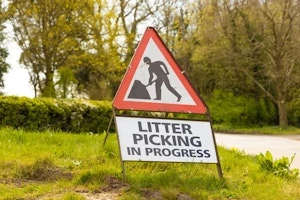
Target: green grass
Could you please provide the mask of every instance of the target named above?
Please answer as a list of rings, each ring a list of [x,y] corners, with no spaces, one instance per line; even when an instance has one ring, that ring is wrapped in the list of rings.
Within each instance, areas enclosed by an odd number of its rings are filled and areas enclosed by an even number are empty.
[[[256,127],[239,127],[221,124],[214,124],[213,127],[215,132],[220,132],[227,133],[225,132],[234,133],[254,134],[279,135],[300,135],[300,128],[293,127],[289,126],[290,127],[281,128],[277,126]]]
[[[219,179],[216,166],[211,164],[171,163],[145,162],[125,162],[126,180],[122,180],[122,171],[116,134],[110,134],[105,146],[103,147],[104,134],[97,135],[89,134],[70,134],[50,131],[42,132],[29,132],[7,128],[1,128],[0,133],[0,199],[43,199],[47,200],[54,199],[86,199],[86,194],[97,197],[101,193],[118,193],[117,198],[126,200],[139,199],[200,199],[254,199],[278,200],[285,199],[297,200],[300,196],[300,179],[290,179],[278,177],[261,169],[256,156],[247,156],[243,152],[233,149],[218,148],[224,179]]]

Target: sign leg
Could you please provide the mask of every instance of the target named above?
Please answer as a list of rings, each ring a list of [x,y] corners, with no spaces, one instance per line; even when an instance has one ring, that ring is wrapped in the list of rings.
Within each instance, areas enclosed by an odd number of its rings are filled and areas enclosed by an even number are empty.
[[[218,152],[217,145],[214,132],[212,125],[212,119],[210,114],[208,110],[207,115],[208,119],[209,119],[212,132],[213,139],[216,152],[217,160],[217,164],[216,162],[219,178],[222,179],[223,177],[223,175],[221,166]]]
[[[113,113],[109,122],[108,129],[107,127],[106,133],[103,144],[104,147],[106,143],[106,141],[108,137],[112,122],[114,118],[115,113],[113,111]]]
[[[217,167],[218,173],[220,179],[224,178],[223,177],[222,169],[220,163],[220,161],[218,161],[217,165],[216,163]]]
[[[122,168],[123,180],[124,182],[126,180],[126,176],[125,163],[124,161],[121,161]]]

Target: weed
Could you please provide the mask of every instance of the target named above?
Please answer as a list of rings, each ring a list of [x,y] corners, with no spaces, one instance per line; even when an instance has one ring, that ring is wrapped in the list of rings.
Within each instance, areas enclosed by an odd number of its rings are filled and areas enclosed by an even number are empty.
[[[91,172],[87,172],[83,174],[79,177],[79,178],[77,182],[77,184],[85,184],[92,181],[95,177]]]
[[[273,159],[273,157],[272,155],[268,150],[265,154],[265,155],[262,153],[259,154],[258,157],[259,162],[262,169],[272,173],[277,176],[286,178],[293,179],[297,178],[299,174],[299,169],[290,169],[290,167],[292,163],[295,156],[295,153],[291,158],[291,160],[290,161],[288,157],[285,157],[285,156],[277,160]]]
[[[87,171],[80,175],[77,180],[76,183],[79,185],[102,185],[109,173],[108,171],[104,171],[97,169],[92,170],[94,171]]]

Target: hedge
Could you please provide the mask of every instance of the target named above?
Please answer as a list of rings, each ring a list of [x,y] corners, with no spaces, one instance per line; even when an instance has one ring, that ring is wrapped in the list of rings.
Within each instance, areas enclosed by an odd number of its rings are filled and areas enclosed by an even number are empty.
[[[85,132],[100,133],[107,129],[112,113],[111,101],[72,100],[65,99],[37,98],[33,99],[25,97],[7,96],[0,96],[0,127],[8,126],[16,128],[21,128],[27,130],[36,131],[49,129],[77,133]]]

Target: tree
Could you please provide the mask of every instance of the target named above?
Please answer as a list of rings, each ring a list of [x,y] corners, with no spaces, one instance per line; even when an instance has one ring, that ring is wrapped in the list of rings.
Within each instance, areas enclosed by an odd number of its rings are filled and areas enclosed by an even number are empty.
[[[30,79],[35,88],[36,93],[39,92],[42,96],[51,97],[56,97],[54,77],[57,69],[64,65],[69,56],[78,53],[80,45],[84,37],[84,27],[82,26],[81,19],[84,15],[89,4],[81,1],[62,0],[36,0],[32,1],[10,1],[9,7],[10,19],[14,29],[15,39],[18,44],[23,51],[21,55],[20,61],[30,71]]]
[[[103,0],[90,1],[93,2],[93,8],[86,15],[87,20],[85,20],[87,36],[88,39],[82,48],[83,52],[78,57],[80,61],[80,65],[74,64],[72,68],[74,69],[75,76],[78,82],[77,88],[79,93],[89,97],[91,99],[111,99],[118,87],[126,66],[123,61],[120,41],[123,41],[120,37],[120,28],[118,15],[117,15],[115,2],[107,2]]]
[[[78,80],[79,87],[78,88],[86,93],[92,99],[111,99],[118,88],[122,77],[132,57],[139,37],[138,31],[143,22],[149,21],[149,19],[164,1],[160,1],[150,2],[138,0],[133,1],[123,0],[119,0],[108,3],[104,1],[95,1],[95,10],[90,14],[88,22],[89,26],[89,40],[88,47],[89,47],[84,64],[76,70],[76,76]]]
[[[300,32],[299,26],[300,20],[298,1],[288,0],[282,0],[280,1],[265,1],[260,9],[265,26],[263,30],[264,39],[261,45],[265,53],[267,59],[263,66],[266,74],[273,86],[273,91],[271,92],[260,86],[266,93],[277,105],[279,114],[279,125],[283,127],[288,125],[287,111],[286,107],[290,97],[293,87],[300,83],[300,48],[299,50],[300,42],[299,38]]]
[[[165,42],[168,47],[172,52],[180,66],[184,71],[188,73],[192,67],[190,63],[190,59],[192,50],[190,43],[193,40],[189,40],[191,36],[191,31],[189,30],[191,17],[193,14],[193,8],[194,4],[190,4],[185,1],[172,0],[174,1],[167,1],[161,9],[160,14],[156,14],[157,18],[157,25]]]
[[[237,0],[233,1],[225,0],[223,1],[211,1],[209,6],[212,12],[206,18],[213,18],[209,27],[205,29],[200,29],[202,37],[198,37],[198,47],[194,54],[194,58],[198,63],[209,64],[213,67],[221,70],[227,79],[222,85],[229,89],[228,84],[232,87],[240,88],[244,91],[250,91],[246,88],[251,88],[252,94],[268,96],[277,106],[279,115],[279,126],[288,126],[286,105],[290,98],[291,91],[299,82],[299,27],[299,8],[295,1],[288,0],[272,1],[249,1]],[[205,50],[206,41],[210,41],[210,51]],[[206,56],[214,61],[209,62]],[[241,85],[247,85],[242,89]],[[210,35],[207,31],[211,31]],[[204,54],[200,56],[200,52]],[[210,52],[210,57],[207,53]]]
[[[240,84],[240,81],[235,78],[235,70],[227,70],[231,67],[228,53],[230,52],[228,40],[223,32],[220,19],[225,20],[218,14],[220,13],[218,1],[200,1],[194,5],[195,10],[191,22],[190,26],[193,27],[191,35],[189,39],[192,51],[190,60],[192,68],[190,74],[192,81],[202,95],[209,96],[216,89],[223,89],[230,90],[234,88],[236,90]]]
[[[120,24],[122,28],[122,32],[124,35],[125,40],[123,48],[125,49],[124,61],[128,64],[133,55],[135,48],[137,44],[136,40],[139,36],[137,35],[139,26],[144,22],[151,22],[150,17],[154,16],[155,12],[159,10],[168,0],[154,0],[153,2],[149,1],[137,0],[119,0],[119,13],[120,13],[118,17],[120,21]]]
[[[6,21],[5,10],[3,6],[2,0],[0,0],[0,88],[3,88],[4,86],[4,79],[3,81],[4,74],[8,72],[9,66],[7,62],[6,61],[7,55],[8,57],[8,52],[6,48],[4,46],[4,42],[5,38],[4,31],[5,27],[4,24]]]
[[[128,63],[134,52],[135,40],[137,36],[137,26],[144,21],[159,8],[159,5],[151,5],[146,2],[138,0],[134,2],[122,0],[111,2],[104,0],[86,0],[82,1],[62,0],[36,0],[32,1],[11,1],[10,5],[11,21],[14,28],[16,40],[23,51],[20,60],[30,72],[31,81],[35,88],[42,96],[56,97],[55,89],[60,87],[62,82],[67,83],[64,81],[59,81],[60,77],[58,68],[65,67],[71,68],[77,81],[77,91],[81,94],[90,98],[95,99],[111,98],[112,94],[117,90],[121,76],[125,72],[125,67]]]

